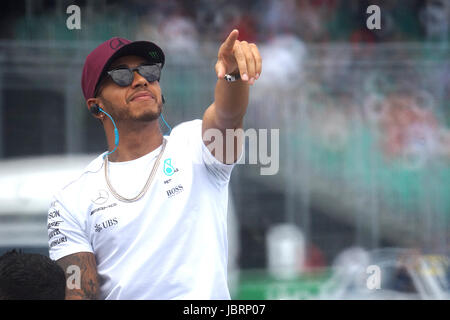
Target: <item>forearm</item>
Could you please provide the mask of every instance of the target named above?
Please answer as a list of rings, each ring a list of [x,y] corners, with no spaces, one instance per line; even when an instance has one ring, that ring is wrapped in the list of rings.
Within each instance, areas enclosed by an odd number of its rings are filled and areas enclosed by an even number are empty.
[[[243,142],[242,138],[243,130],[236,130],[243,128],[243,119],[247,109],[249,101],[249,86],[254,84],[261,74],[262,60],[257,47],[255,44],[238,40],[239,32],[235,29],[229,35],[219,49],[218,54],[218,58],[215,68],[216,74],[218,79],[216,85],[214,95],[214,101],[207,109],[204,113],[202,127],[203,142],[217,159],[222,162],[227,164],[236,162],[242,149]],[[224,78],[226,74],[239,74],[241,79],[231,82],[226,81]],[[218,129],[220,136],[216,135]],[[234,143],[229,143],[231,138]]]
[[[238,80],[234,82],[228,82],[223,79],[218,79],[215,89],[215,95],[214,108],[217,125],[220,129],[234,129],[240,126],[245,115],[249,100],[249,83],[241,80]]]
[[[79,253],[73,254],[60,259],[56,262],[63,268],[67,275],[67,270],[74,270],[72,276],[67,279],[66,284],[66,300],[94,300],[99,298],[99,286],[95,257],[92,253],[82,252]],[[79,272],[75,271],[79,269]]]

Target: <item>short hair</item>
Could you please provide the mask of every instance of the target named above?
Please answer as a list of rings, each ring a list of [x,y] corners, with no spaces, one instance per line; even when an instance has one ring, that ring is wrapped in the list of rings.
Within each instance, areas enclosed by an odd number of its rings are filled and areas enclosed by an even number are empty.
[[[20,251],[13,250],[6,253],[0,257],[0,300],[65,300],[66,275],[64,271],[57,263],[46,256],[38,254],[24,253]]]

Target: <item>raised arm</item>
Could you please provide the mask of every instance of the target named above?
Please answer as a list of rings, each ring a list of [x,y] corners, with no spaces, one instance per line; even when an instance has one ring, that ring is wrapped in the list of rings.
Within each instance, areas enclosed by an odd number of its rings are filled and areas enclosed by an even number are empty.
[[[202,130],[204,143],[218,160],[224,163],[234,162],[238,159],[240,150],[242,149],[242,139],[233,138],[234,142],[232,146],[226,144],[226,134],[234,135],[236,129],[242,129],[244,116],[249,102],[249,86],[254,84],[261,74],[262,64],[262,60],[256,45],[245,41],[238,41],[239,32],[235,29],[229,35],[225,41],[220,47],[218,53],[218,58],[215,69],[218,78],[215,89],[214,101],[207,109],[204,114]],[[223,150],[217,150],[217,142],[212,145],[213,139],[210,138],[216,134],[208,134],[209,129],[216,129],[222,133]],[[225,74],[239,75],[241,79],[234,82],[229,82],[224,79]],[[230,158],[233,161],[225,161]]]
[[[69,277],[66,286],[66,300],[94,300],[99,298],[99,286],[96,262],[94,254],[89,252],[81,252],[66,256],[58,260],[57,263],[66,271],[66,275],[73,272],[73,283]],[[78,279],[75,277],[81,277]]]

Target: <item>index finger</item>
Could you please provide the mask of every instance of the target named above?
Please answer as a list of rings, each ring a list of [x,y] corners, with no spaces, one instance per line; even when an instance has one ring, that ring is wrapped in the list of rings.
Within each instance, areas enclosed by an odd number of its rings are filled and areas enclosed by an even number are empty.
[[[223,49],[231,51],[233,48],[234,44],[237,39],[239,35],[239,31],[237,29],[233,29],[233,31],[231,31],[227,38],[222,45],[222,47]]]

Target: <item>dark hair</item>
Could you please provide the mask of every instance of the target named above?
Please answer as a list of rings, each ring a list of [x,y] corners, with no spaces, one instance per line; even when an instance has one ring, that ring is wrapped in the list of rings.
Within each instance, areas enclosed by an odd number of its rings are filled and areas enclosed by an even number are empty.
[[[98,81],[94,91],[94,96],[95,98],[99,96],[100,96],[101,92],[103,88],[102,88],[104,83],[103,83],[106,79],[108,75],[105,71],[104,73],[101,74]]]
[[[54,261],[46,256],[38,254],[23,253],[20,251],[13,250],[6,253],[0,257],[0,300],[65,300],[65,295],[66,279],[64,270]]]

